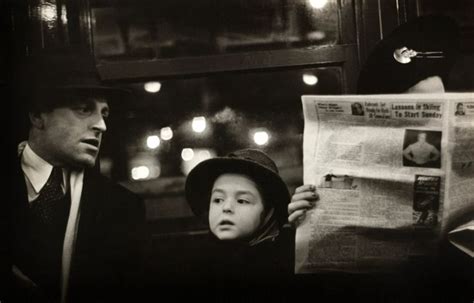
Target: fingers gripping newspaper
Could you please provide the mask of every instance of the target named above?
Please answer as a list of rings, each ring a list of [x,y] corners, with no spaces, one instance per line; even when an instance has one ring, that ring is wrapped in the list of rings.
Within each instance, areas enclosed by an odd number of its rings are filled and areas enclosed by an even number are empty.
[[[392,271],[408,260],[433,257],[436,253],[437,244],[451,215],[457,212],[473,210],[474,202],[474,93],[460,93],[459,94],[413,95],[302,96],[305,123],[304,136],[304,183],[317,185],[320,198],[315,208],[309,211],[299,224],[296,235],[295,273],[308,273],[322,271],[368,272]]]

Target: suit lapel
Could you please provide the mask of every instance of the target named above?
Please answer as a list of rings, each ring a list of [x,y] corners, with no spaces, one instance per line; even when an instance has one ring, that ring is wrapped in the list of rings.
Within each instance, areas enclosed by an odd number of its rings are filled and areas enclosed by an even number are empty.
[[[20,160],[18,163],[17,168],[13,177],[14,182],[12,188],[11,187],[12,192],[10,204],[10,209],[12,213],[13,224],[16,226],[18,231],[25,231],[28,221],[28,212],[29,206],[27,190],[25,180],[21,166]]]
[[[18,161],[17,169],[15,169],[15,174],[13,177],[14,182],[14,186],[12,187],[13,193],[12,198],[15,200],[11,202],[17,207],[15,208],[19,208],[23,209],[28,207],[28,197],[25,179],[23,172],[21,168],[21,163],[22,162]]]
[[[92,172],[90,170],[86,170],[84,174],[83,185],[80,204],[80,216],[76,241],[76,252],[80,253],[87,249],[92,236],[97,232],[98,223],[99,223],[101,215],[101,205],[104,198],[103,195],[103,190],[101,187],[99,178]]]
[[[75,292],[76,287],[82,288],[76,282],[88,280],[90,273],[98,270],[94,262],[91,263],[91,260],[95,260],[95,254],[99,244],[97,235],[101,230],[100,223],[102,198],[104,199],[99,178],[89,171],[87,169],[84,174],[83,185],[80,204],[80,214],[77,233],[74,250],[71,263],[69,290],[69,295],[77,295]]]
[[[12,178],[11,194],[8,208],[8,212],[11,214],[10,219],[10,226],[12,238],[11,239],[11,243],[13,251],[12,257],[12,262],[23,271],[29,262],[30,247],[28,245],[30,237],[29,216],[29,206],[27,190],[24,176],[21,167],[21,163],[17,160],[15,169],[13,172]]]

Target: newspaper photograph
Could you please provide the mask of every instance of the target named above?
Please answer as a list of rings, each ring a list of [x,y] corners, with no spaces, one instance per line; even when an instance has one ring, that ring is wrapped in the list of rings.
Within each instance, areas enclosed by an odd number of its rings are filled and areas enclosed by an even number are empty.
[[[304,183],[316,185],[320,198],[315,208],[307,212],[297,228],[296,237],[295,273],[308,273],[325,271],[364,272],[391,272],[408,261],[434,257],[437,251],[436,246],[451,215],[474,205],[474,93],[447,94],[432,95],[382,95],[302,96],[305,123],[303,153]]]

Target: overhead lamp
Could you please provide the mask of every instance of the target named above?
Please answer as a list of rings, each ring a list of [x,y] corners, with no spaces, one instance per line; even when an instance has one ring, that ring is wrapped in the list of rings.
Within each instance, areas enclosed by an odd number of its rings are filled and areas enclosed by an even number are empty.
[[[308,85],[312,86],[317,84],[318,83],[318,79],[314,74],[310,73],[304,73],[303,76],[303,82]]]
[[[253,139],[256,144],[260,146],[266,145],[268,142],[270,137],[267,131],[263,130],[259,130],[261,131],[256,131],[253,135]]]
[[[132,168],[131,173],[132,179],[135,180],[139,180],[148,178],[150,174],[150,172],[149,167],[141,165],[143,166],[140,166]]]
[[[156,81],[145,82],[144,87],[145,91],[146,91],[150,93],[156,93],[160,91],[161,87],[161,83],[157,81]]]
[[[328,0],[309,0],[310,5],[314,8],[316,9],[320,9],[325,8],[323,7],[327,5]]]
[[[202,133],[206,128],[206,119],[204,116],[200,116],[198,117],[194,117],[192,121],[192,128],[194,132],[198,133]]]
[[[181,156],[184,161],[188,161],[192,160],[194,156],[194,152],[192,148],[184,148],[183,150],[182,148]]]
[[[182,171],[184,175],[188,175],[191,170],[197,165],[203,161],[204,161],[213,157],[216,155],[214,151],[210,149],[206,148],[194,148],[190,150],[192,150],[192,154],[193,156],[186,159],[190,159],[188,160],[184,160],[184,157],[181,166],[181,171]],[[184,149],[182,154],[183,155],[184,153]],[[191,153],[189,153],[190,157]],[[186,153],[188,153],[187,150]]]
[[[161,142],[160,143],[160,138],[156,135],[151,135],[147,137],[147,142],[146,140],[147,147],[151,149],[155,149],[158,148]]]
[[[172,127],[162,127],[160,131],[160,135],[161,139],[166,141],[172,139],[173,137],[173,132],[171,128]]]

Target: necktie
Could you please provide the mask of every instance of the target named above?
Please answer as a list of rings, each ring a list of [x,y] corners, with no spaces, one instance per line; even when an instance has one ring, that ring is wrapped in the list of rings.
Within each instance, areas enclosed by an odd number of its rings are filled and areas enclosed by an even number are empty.
[[[70,209],[70,201],[69,194],[64,194],[61,186],[63,179],[61,167],[54,167],[48,180],[41,190],[37,199],[31,202],[30,207],[30,227],[32,254],[31,255],[33,267],[32,268],[32,274],[36,283],[43,289],[47,296],[53,300],[59,297],[63,242]]]
[[[30,204],[31,211],[36,220],[43,223],[43,224],[50,225],[58,224],[57,220],[61,220],[65,210],[65,206],[62,198],[65,196],[62,190],[62,184],[63,178],[62,173],[62,169],[58,167],[53,167],[52,171],[48,180],[41,190],[39,196]]]

